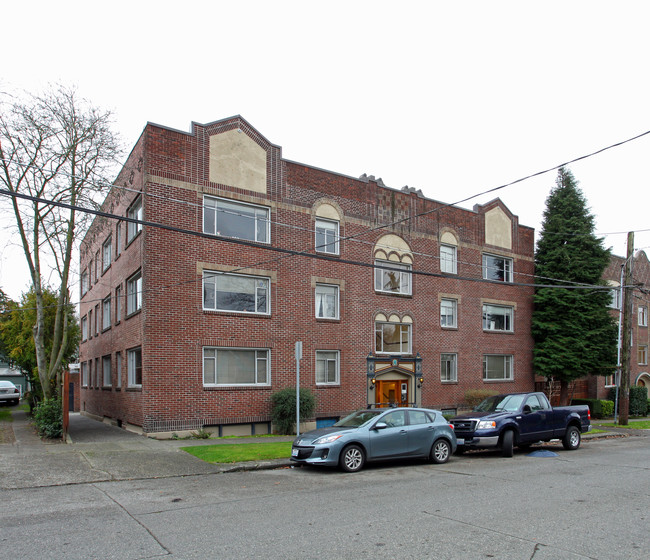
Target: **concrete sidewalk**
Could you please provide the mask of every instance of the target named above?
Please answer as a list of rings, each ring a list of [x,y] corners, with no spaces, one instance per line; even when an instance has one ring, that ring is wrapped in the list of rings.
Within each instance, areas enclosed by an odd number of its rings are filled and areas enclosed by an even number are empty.
[[[0,488],[4,489],[36,487],[120,480],[142,479],[211,474],[235,471],[277,468],[290,465],[289,458],[277,460],[228,464],[210,464],[182,451],[181,447],[197,445],[212,445],[222,443],[246,443],[251,439],[205,440],[156,440],[106,424],[76,413],[70,415],[68,443],[41,439],[36,433],[26,412],[15,410],[12,414],[15,439],[13,443],[0,445]],[[293,437],[277,437],[281,441],[291,441]]]

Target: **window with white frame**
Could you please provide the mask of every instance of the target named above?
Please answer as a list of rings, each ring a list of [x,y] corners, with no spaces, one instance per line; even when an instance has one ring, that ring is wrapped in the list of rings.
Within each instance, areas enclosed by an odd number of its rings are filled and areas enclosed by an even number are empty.
[[[621,309],[621,292],[620,288],[614,288],[610,290],[610,300],[609,307],[615,309]]]
[[[111,327],[111,297],[109,296],[102,301],[102,330],[105,330]]]
[[[120,255],[122,251],[122,222],[121,220],[117,222],[116,229],[116,237],[115,241],[116,249],[116,256]]]
[[[111,378],[111,356],[109,355],[102,358],[103,382],[103,387],[107,387],[112,385]]]
[[[494,381],[513,380],[513,359],[512,355],[483,355],[483,381]]]
[[[120,352],[116,352],[116,388],[120,388],[122,384],[122,353]]]
[[[88,314],[88,326],[89,330],[88,334],[88,338],[92,338],[93,334],[93,311],[89,309]]]
[[[82,342],[87,340],[88,338],[88,320],[87,316],[83,316],[81,320],[81,336]]]
[[[326,284],[316,284],[315,291],[315,309],[317,318],[334,319],[339,319],[339,286]]]
[[[639,345],[637,350],[638,358],[638,365],[647,365],[648,363],[648,346],[646,345]]]
[[[98,250],[95,255],[95,264],[94,268],[95,272],[95,284],[98,280],[100,275],[100,251]]]
[[[128,279],[126,283],[126,290],[127,304],[126,313],[128,317],[142,308],[142,279],[141,272],[139,271]]]
[[[411,324],[403,323],[381,322],[375,322],[376,340],[376,353],[407,354],[411,352]]]
[[[320,385],[338,385],[340,381],[339,351],[316,351],[316,383]]]
[[[80,368],[81,366],[81,378],[83,388],[88,386],[88,363],[86,362],[82,362]]]
[[[94,332],[95,336],[98,336],[99,334],[100,317],[99,315],[100,311],[100,307],[98,303],[95,307],[94,320]]]
[[[443,298],[440,301],[440,323],[441,327],[451,328],[455,328],[458,326],[457,315],[457,299]]]
[[[88,292],[89,288],[89,273],[86,271],[84,271],[81,276],[81,293],[82,297],[84,295]]]
[[[645,306],[639,306],[638,309],[638,325],[640,326],[647,327],[648,323],[648,308]]]
[[[142,351],[140,347],[134,348],[127,351],[127,381],[129,387],[138,387],[142,386]]]
[[[110,235],[104,243],[102,247],[102,271],[104,272],[110,267],[112,260],[112,238]]]
[[[456,246],[440,244],[440,266],[441,272],[451,274],[457,274],[457,250]]]
[[[411,295],[411,281],[412,273],[410,264],[404,264],[391,261],[375,260],[375,290],[381,292],[386,292],[396,294]]]
[[[123,305],[122,288],[123,287],[119,286],[115,289],[115,321],[117,325],[122,319],[122,309]]]
[[[141,196],[138,197],[129,208],[127,211],[127,218],[134,220],[143,221],[143,209]],[[127,221],[127,235],[126,242],[129,243],[139,234],[142,229],[142,224],[138,222]]]
[[[203,203],[203,231],[213,235],[237,238],[264,243],[270,243],[270,208],[229,200],[204,196]]]
[[[441,353],[441,382],[457,382],[457,353]]]
[[[331,254],[339,254],[339,223],[336,221],[321,219],[319,218],[315,220],[315,247],[316,251]]]
[[[241,313],[270,314],[270,300],[269,296],[270,278],[204,271],[203,276],[203,309],[210,310],[227,311]]]
[[[483,330],[511,332],[513,331],[513,307],[489,304],[483,304]]]
[[[247,349],[203,347],[203,386],[236,385],[270,385],[270,358],[268,349]]]
[[[490,280],[504,282],[513,282],[513,259],[500,256],[487,254],[483,254],[482,258],[483,278]]]

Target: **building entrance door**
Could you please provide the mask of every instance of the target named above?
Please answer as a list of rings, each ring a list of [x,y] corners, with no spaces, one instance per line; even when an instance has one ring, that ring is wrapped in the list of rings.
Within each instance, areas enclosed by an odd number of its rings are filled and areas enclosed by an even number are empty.
[[[409,382],[407,379],[399,380],[380,380],[378,379],[376,383],[376,395],[378,407],[404,407],[408,406]]]

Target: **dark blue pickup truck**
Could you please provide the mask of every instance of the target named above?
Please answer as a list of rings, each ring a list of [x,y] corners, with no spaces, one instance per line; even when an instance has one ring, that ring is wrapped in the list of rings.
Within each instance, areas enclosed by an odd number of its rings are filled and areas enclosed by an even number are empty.
[[[561,407],[552,407],[544,393],[534,392],[497,395],[486,398],[472,412],[454,417],[450,421],[454,428],[460,453],[467,449],[500,447],[504,457],[513,457],[513,447],[525,448],[534,443],[556,439],[561,439],[565,450],[576,450],[581,444],[581,434],[591,430],[589,408],[585,405]]]

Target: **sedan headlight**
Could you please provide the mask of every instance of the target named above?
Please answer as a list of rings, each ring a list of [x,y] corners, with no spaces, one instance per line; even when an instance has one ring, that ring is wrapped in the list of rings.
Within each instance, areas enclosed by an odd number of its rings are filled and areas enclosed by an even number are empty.
[[[313,444],[329,444],[337,440],[342,437],[342,434],[334,434],[332,435],[328,435],[320,437],[313,441]]]
[[[492,429],[496,428],[496,422],[494,421],[489,421],[483,420],[478,422],[477,428],[478,430],[487,429]]]

